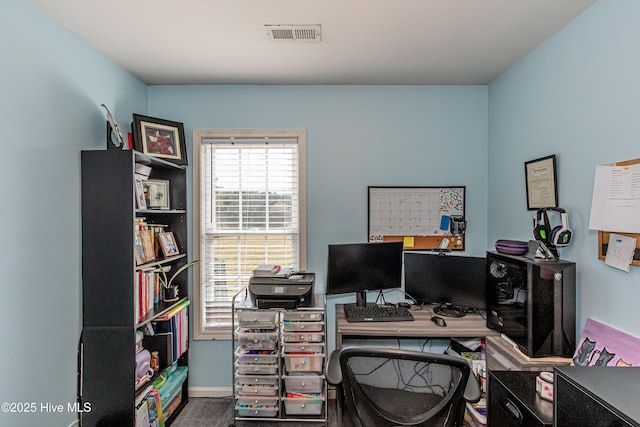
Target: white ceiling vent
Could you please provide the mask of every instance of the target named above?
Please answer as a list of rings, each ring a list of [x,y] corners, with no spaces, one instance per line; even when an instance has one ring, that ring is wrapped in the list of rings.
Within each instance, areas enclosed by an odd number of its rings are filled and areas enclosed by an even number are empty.
[[[281,41],[308,41],[317,42],[321,41],[321,25],[265,25],[267,35],[270,40]]]

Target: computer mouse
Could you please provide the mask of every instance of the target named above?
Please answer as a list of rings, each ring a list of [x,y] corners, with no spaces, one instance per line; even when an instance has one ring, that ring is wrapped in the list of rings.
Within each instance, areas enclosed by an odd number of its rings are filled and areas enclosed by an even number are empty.
[[[438,326],[443,327],[447,326],[445,320],[441,317],[437,316],[433,316],[432,318],[431,316],[431,321]]]

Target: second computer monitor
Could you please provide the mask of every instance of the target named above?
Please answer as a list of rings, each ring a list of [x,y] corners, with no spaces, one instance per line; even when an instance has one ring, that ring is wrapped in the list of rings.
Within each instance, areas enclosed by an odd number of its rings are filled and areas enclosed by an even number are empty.
[[[405,253],[404,259],[405,281],[405,292],[415,299],[418,303],[430,304],[434,303],[439,305],[439,314],[459,316],[467,312],[482,311],[486,310],[486,258],[482,257],[412,253]]]

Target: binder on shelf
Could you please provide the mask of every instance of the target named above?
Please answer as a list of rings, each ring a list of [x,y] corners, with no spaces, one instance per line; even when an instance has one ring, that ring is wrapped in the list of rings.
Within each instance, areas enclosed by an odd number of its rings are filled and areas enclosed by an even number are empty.
[[[172,335],[172,359],[174,361],[181,357],[188,348],[188,315],[187,304],[179,304],[180,309],[178,311],[172,310],[172,315],[165,320],[163,316],[159,317],[158,320],[154,322],[154,330],[156,335],[168,333]]]
[[[144,339],[144,348],[151,352],[157,351],[158,352],[160,367],[162,369],[173,364],[175,360],[173,357],[173,335],[170,331],[165,333],[157,333],[152,336],[146,336]]]

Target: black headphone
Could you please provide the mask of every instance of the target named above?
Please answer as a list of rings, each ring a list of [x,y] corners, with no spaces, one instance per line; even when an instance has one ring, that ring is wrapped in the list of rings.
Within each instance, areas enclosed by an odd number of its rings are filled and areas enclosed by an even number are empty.
[[[536,240],[539,240],[556,247],[564,247],[569,245],[572,236],[572,232],[569,226],[568,216],[565,210],[561,208],[551,207],[537,209],[533,222],[533,235]],[[551,228],[547,212],[554,211],[560,214],[561,225]]]

